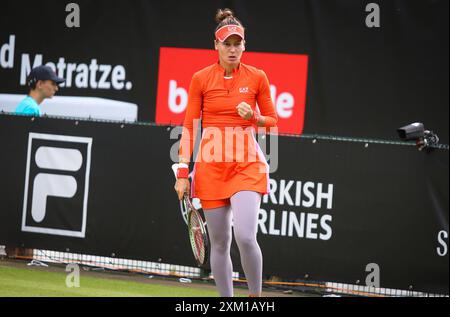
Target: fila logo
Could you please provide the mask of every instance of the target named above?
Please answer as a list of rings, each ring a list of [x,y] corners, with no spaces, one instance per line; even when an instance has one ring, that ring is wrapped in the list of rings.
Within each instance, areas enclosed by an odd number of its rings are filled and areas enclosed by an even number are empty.
[[[247,87],[241,87],[240,89],[239,87],[239,92],[242,93],[248,93],[249,92],[249,88]]]
[[[47,134],[29,133],[23,209],[22,222],[22,231],[85,238],[88,194],[92,138]]]

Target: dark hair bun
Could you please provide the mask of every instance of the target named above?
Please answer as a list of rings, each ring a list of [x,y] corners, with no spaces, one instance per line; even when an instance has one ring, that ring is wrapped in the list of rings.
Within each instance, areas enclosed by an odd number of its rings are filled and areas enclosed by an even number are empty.
[[[229,9],[227,8],[223,8],[225,9],[218,9],[215,17],[215,21],[218,23],[219,23],[226,19],[230,17],[234,17],[234,13]]]

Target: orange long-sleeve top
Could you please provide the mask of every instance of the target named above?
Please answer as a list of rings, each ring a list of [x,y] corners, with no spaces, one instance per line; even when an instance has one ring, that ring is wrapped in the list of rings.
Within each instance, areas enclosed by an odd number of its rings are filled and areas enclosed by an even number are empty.
[[[182,137],[180,143],[179,155],[181,159],[189,161],[193,151],[194,133],[196,129],[195,122],[201,118],[203,128],[214,127],[222,128],[229,127],[239,127],[246,128],[252,126],[252,122],[248,120],[242,119],[237,112],[236,106],[242,102],[248,103],[255,112],[257,104],[260,112],[263,117],[261,121],[264,122],[264,127],[275,127],[278,119],[271,97],[269,82],[266,75],[263,71],[251,66],[240,63],[239,67],[233,71],[232,78],[227,80],[224,76],[225,70],[218,62],[195,73],[192,78],[189,90],[188,101],[183,127]]]

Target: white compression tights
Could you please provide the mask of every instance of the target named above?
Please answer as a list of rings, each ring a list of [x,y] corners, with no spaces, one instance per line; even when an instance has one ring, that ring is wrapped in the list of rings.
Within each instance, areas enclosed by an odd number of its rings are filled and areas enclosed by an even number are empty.
[[[248,284],[250,294],[260,294],[262,285],[262,254],[256,238],[257,232],[257,223],[261,199],[261,194],[253,191],[239,191],[230,198],[231,205],[210,209],[205,209],[205,214],[211,245],[211,258],[210,262],[215,282],[221,296],[228,297],[233,296],[232,270],[233,270],[230,254],[230,250],[232,239],[232,218],[233,220],[234,233],[240,254],[241,262]]]

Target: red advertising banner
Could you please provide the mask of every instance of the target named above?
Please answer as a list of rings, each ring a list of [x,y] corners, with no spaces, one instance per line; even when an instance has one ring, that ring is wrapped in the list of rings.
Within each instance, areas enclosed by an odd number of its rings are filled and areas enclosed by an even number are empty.
[[[304,122],[307,78],[308,55],[302,55],[270,53],[244,52],[242,59],[243,63],[256,67],[265,71],[269,79],[272,98],[279,118],[278,125],[279,133],[302,134]],[[187,104],[189,87],[192,76],[195,72],[216,62],[218,57],[215,50],[161,47],[160,54],[156,110],[156,123],[182,125]]]

